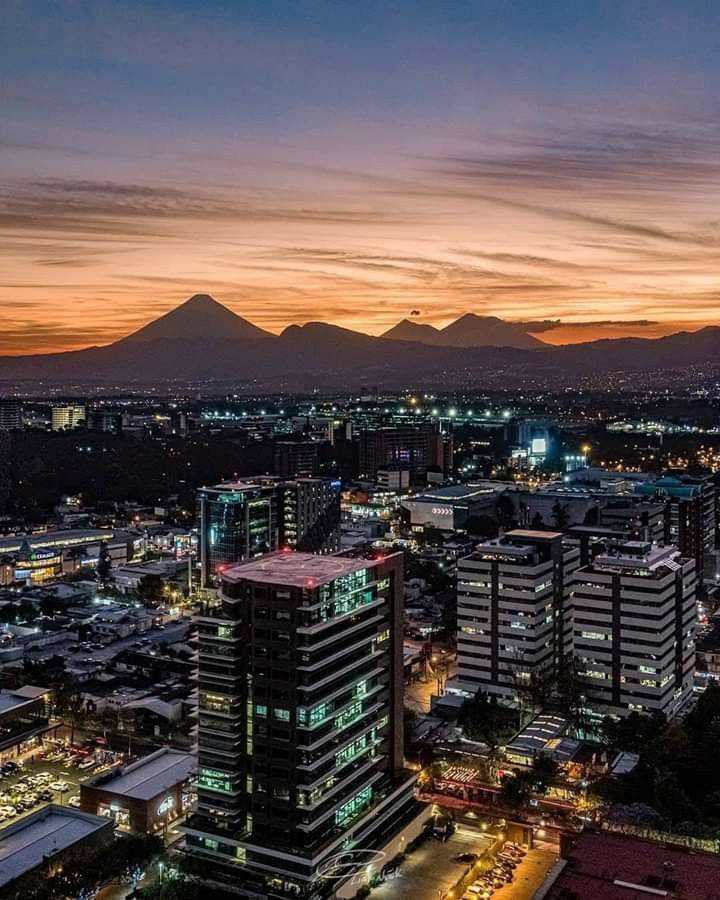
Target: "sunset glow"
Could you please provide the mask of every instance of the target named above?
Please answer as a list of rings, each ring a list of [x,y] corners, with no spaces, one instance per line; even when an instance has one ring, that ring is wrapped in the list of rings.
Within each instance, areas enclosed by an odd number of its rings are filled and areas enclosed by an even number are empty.
[[[718,322],[717,274],[720,142],[715,114],[719,62],[705,21],[678,6],[659,15],[653,5],[616,4],[623,31],[607,27],[607,7],[555,4],[449,3],[378,4],[190,3],[134,5],[98,0],[71,6],[11,2],[4,29],[0,206],[0,353],[26,353],[108,343],[199,292],[208,292],[235,311],[271,332],[315,318],[378,335],[404,317],[441,326],[467,311],[538,323],[536,336],[552,344],[630,335],[651,337]]]

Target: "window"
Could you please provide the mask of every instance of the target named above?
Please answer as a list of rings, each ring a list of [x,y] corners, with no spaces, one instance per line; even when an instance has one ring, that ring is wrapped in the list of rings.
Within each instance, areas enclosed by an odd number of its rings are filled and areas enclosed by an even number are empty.
[[[334,727],[339,729],[344,727],[362,714],[363,706],[363,702],[359,699],[348,708],[335,718]]]
[[[337,767],[342,766],[368,751],[372,746],[371,740],[368,735],[363,735],[356,739],[348,746],[336,754],[335,761]]]
[[[336,825],[343,827],[368,807],[372,801],[372,787],[368,785],[335,812],[335,821]]]
[[[256,715],[266,717],[268,713],[268,709],[266,705],[262,704],[257,704],[255,708]]]
[[[215,792],[228,794],[232,793],[232,777],[229,773],[209,768],[200,767],[198,771],[198,776],[197,783],[199,788],[209,790]]]
[[[286,709],[280,708],[276,708],[272,711],[275,718],[282,721],[289,722],[290,720],[290,711]]]

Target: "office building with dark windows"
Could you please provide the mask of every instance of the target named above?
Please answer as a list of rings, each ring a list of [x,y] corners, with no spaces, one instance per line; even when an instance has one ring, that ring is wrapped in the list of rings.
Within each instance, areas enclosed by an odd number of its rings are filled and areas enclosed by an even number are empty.
[[[417,821],[421,809],[413,797],[414,777],[403,768],[403,733],[402,554],[371,560],[285,551],[223,570],[218,614],[199,618],[198,809],[185,828],[188,850],[240,869],[236,877],[251,877],[267,891],[307,896],[339,887],[339,881],[327,877],[337,855],[350,849],[382,848]]]
[[[716,573],[715,551],[717,527],[716,510],[716,488],[711,473],[693,475],[685,472],[673,472],[653,481],[649,481],[636,486],[636,493],[662,501],[666,504],[665,542],[677,546],[683,555],[695,559],[698,577],[714,580]]]
[[[435,467],[441,472],[450,472],[452,468],[453,442],[451,433],[442,430],[436,422],[417,425],[398,425],[361,430],[358,438],[359,452],[358,466],[360,478],[375,481],[378,471],[391,466],[401,466],[409,470],[412,476],[423,478],[431,467]]]
[[[0,398],[0,431],[7,431],[18,430],[23,427],[23,405],[20,400],[13,398]]]
[[[286,480],[270,477],[257,477],[238,482],[225,483],[199,489],[197,496],[201,587],[209,587],[215,584],[224,568],[287,546],[316,553],[334,552],[339,546],[340,500],[340,483],[327,479],[310,477]]]

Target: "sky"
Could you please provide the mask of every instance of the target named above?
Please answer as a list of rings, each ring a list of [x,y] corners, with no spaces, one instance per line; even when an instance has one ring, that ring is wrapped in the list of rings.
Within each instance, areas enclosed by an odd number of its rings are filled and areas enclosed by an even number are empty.
[[[534,322],[538,338],[553,343],[635,335],[651,337],[720,323],[720,3],[658,0],[409,0],[157,0],[150,2],[99,0],[4,0],[0,36],[0,353],[44,352],[112,342],[199,292],[206,292],[263,328],[278,332],[289,324],[321,320],[378,335],[403,318],[442,326],[466,312]]]

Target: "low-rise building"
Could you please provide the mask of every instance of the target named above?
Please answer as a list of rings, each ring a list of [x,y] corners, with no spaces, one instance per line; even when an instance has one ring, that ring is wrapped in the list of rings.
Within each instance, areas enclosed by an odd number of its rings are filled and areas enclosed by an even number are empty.
[[[80,787],[81,811],[112,820],[118,830],[151,833],[163,830],[174,820],[185,813],[192,801],[192,777],[195,767],[195,759],[193,755],[168,748],[164,748],[129,765],[115,768],[83,782]]]
[[[113,841],[113,827],[111,821],[75,809],[51,804],[0,830],[0,895],[12,888],[17,896],[22,894],[23,880],[41,874],[52,875],[64,865],[71,864],[74,853],[92,848],[100,849]]]

